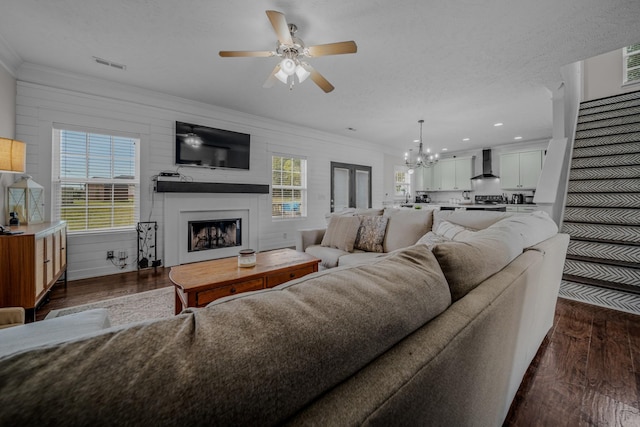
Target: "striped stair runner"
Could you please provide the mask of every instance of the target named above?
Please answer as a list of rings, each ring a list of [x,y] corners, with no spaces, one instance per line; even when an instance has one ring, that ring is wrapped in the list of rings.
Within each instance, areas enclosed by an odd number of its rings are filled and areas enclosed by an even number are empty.
[[[619,310],[640,314],[640,91],[586,102],[581,104],[573,152],[566,205],[562,230],[571,236],[560,292],[561,297],[572,299]]]

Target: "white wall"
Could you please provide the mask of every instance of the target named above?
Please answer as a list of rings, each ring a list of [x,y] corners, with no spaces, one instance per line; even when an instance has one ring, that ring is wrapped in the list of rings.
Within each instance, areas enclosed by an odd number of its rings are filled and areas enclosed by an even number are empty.
[[[11,138],[15,138],[16,97],[16,80],[4,67],[0,66],[0,137]],[[0,173],[0,224],[5,224],[5,204],[6,192],[5,188],[13,183],[14,175],[6,173]]]
[[[584,61],[583,76],[583,101],[587,101],[638,90],[640,89],[640,83],[626,85],[622,85],[623,77],[622,48],[617,50],[610,52],[588,59]]]
[[[357,140],[295,126],[214,106],[82,76],[73,75],[24,63],[18,72],[17,95],[17,138],[27,142],[27,172],[46,189],[46,210],[51,208],[51,131],[53,122],[106,130],[117,130],[140,134],[141,141],[141,221],[158,221],[158,257],[162,259],[164,194],[152,192],[151,177],[163,170],[174,170],[174,128],[176,120],[251,134],[251,158],[250,171],[236,171],[183,168],[179,172],[192,176],[195,181],[270,184],[270,153],[279,153],[306,156],[308,163],[308,218],[299,220],[272,221],[269,214],[259,220],[259,250],[295,246],[295,231],[300,228],[321,226],[325,224],[324,214],[329,210],[330,190],[330,161],[338,161],[372,166],[373,206],[382,206],[384,157],[382,148]],[[136,258],[136,232],[69,235],[69,279],[92,277],[121,272],[106,259],[106,250],[128,251],[131,260]],[[270,213],[270,195],[261,195],[260,212]],[[132,262],[126,270],[134,270],[136,262]],[[203,197],[217,197],[211,193]]]

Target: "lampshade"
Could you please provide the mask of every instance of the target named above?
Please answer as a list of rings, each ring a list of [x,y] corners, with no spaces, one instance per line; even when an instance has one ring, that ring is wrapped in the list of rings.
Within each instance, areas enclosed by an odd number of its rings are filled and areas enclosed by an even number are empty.
[[[5,138],[0,138],[0,172],[19,173],[25,173],[26,145],[24,142]]]
[[[310,76],[310,72],[300,65],[296,65],[295,72],[298,78],[300,84],[304,81]]]

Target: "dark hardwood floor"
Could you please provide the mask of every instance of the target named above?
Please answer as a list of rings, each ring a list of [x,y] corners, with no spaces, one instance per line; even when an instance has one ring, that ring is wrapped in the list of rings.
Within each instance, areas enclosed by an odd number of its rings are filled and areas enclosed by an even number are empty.
[[[554,323],[527,372],[503,426],[640,426],[640,316],[624,313],[559,298]],[[39,308],[36,313],[37,320],[43,319],[50,310],[73,306],[164,287],[172,285],[168,277],[169,269],[160,268],[69,282],[67,287],[56,285],[50,294],[50,301]]]
[[[113,298],[146,291],[169,286],[173,286],[168,277],[170,268],[160,267],[156,269],[149,269],[94,278],[69,281],[66,287],[60,282],[55,285],[49,294],[49,301],[38,308],[36,312],[36,320],[42,320],[51,310],[74,306]]]
[[[514,400],[504,426],[640,426],[640,316],[625,313],[559,298],[554,324],[534,359]]]

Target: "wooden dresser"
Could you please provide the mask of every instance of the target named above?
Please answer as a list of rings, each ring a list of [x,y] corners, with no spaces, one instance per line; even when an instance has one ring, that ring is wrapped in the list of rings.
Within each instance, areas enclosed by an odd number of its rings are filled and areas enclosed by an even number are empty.
[[[0,235],[0,307],[20,306],[35,313],[35,309],[46,296],[52,285],[66,273],[67,260],[66,253],[66,221],[55,222],[21,226],[16,228],[24,234],[10,235]]]

